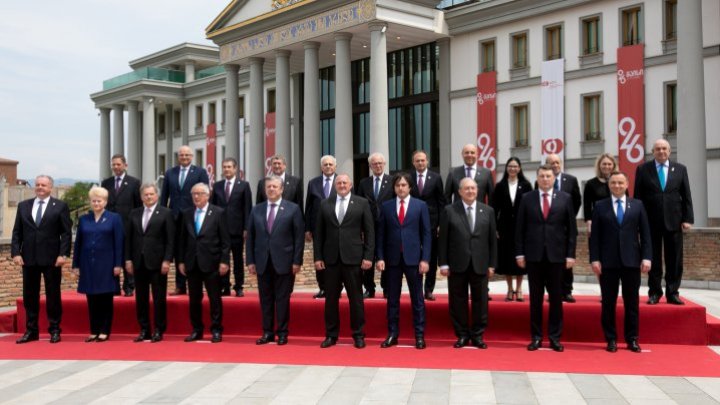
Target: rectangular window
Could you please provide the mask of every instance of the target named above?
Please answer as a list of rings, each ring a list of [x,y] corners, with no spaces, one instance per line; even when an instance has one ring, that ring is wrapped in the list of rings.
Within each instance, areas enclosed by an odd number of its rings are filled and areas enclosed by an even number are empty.
[[[481,43],[481,72],[490,72],[496,70],[495,59],[496,61],[495,50],[495,40],[489,40]]]
[[[323,111],[334,110],[335,106],[335,66],[321,69],[319,73],[320,83],[320,110]]]
[[[528,119],[528,104],[522,104],[513,106],[513,133],[514,147],[529,147]]]
[[[176,132],[181,130],[181,110],[174,110],[173,113],[173,127]]]
[[[223,99],[221,105],[221,117],[220,121],[223,125],[224,127],[226,116],[226,101],[227,100]]]
[[[677,0],[665,0],[664,5],[664,40],[675,40],[677,37]]]
[[[160,175],[164,173],[166,169],[166,155],[164,154],[159,154],[158,157],[158,174]]]
[[[242,95],[238,100],[238,118],[245,118],[245,107],[244,103],[245,99]]]
[[[320,121],[321,139],[321,149],[323,155],[334,155],[335,147],[335,118],[330,118],[328,119],[324,119]]]
[[[355,105],[360,105],[370,103],[370,58],[355,61],[352,65],[352,74],[355,96]]]
[[[396,99],[402,97],[424,94],[433,92],[437,90],[437,80],[435,72],[437,53],[437,46],[434,44],[426,44],[393,52],[387,55],[388,73],[388,99]]]
[[[276,93],[275,89],[269,89],[267,92],[267,111],[268,113],[275,112],[276,110]]]
[[[216,123],[216,103],[214,102],[210,102],[209,105],[209,111],[208,124],[212,124]]]
[[[601,51],[600,44],[600,16],[592,16],[594,17],[589,17],[582,20],[582,55],[587,55],[597,53]]]
[[[677,86],[675,82],[671,83],[667,83],[665,86],[665,130],[666,134],[675,134],[677,130]]]
[[[159,113],[157,119],[156,123],[157,127],[157,132],[160,136],[160,134],[165,134],[165,114],[163,113]]]
[[[527,67],[527,33],[520,33],[512,36],[512,68],[522,68]]]
[[[203,127],[203,106],[204,105],[200,104],[195,106],[195,113],[196,129],[202,129]]]
[[[626,46],[638,44],[642,42],[642,8],[639,6],[625,9],[622,10],[622,45]]]
[[[583,123],[584,141],[598,141],[602,139],[602,130],[601,126],[602,108],[601,98],[600,94],[595,94],[591,95],[583,96]]]
[[[204,167],[204,155],[203,157],[204,150],[202,149],[196,149],[195,154],[195,165],[200,167]]]
[[[562,25],[556,25],[554,26],[546,27],[545,32],[545,36],[546,54],[545,60],[551,60],[558,59],[562,58]]]

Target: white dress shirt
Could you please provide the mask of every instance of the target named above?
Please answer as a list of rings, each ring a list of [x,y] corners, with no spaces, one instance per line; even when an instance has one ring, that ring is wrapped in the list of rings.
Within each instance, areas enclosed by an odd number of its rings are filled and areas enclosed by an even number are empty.
[[[276,204],[275,211],[275,216],[276,218],[280,207],[280,206],[282,199],[282,197],[275,202],[274,203],[269,200],[267,200],[267,204],[266,217],[266,221],[269,217],[269,216],[271,208],[271,204]]]
[[[403,199],[402,199],[398,197],[396,199],[396,212],[399,218],[400,208],[400,203],[401,199],[404,203],[405,216],[406,215],[407,215],[408,210],[409,202],[411,198],[409,194],[408,196]]]
[[[33,203],[32,212],[32,219],[35,220],[37,215],[37,211],[39,207],[39,202],[43,200],[43,205],[41,213],[41,220],[45,214],[47,210],[50,198],[51,197],[46,197],[45,199],[41,199],[37,197],[36,197]]]

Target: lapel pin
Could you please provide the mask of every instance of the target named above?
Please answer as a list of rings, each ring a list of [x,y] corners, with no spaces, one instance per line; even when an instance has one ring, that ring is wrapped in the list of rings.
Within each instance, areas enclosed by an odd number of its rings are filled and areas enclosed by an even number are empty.
[[[209,217],[212,213],[212,211],[208,211],[207,217],[208,215]]]
[[[159,210],[157,210],[156,209],[155,214],[159,214]]]
[[[675,169],[675,167],[673,167],[672,166],[671,171],[674,171]]]

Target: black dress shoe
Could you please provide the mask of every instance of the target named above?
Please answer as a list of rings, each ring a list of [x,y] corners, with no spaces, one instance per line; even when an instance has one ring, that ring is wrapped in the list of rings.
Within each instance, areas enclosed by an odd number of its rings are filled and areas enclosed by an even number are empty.
[[[244,297],[244,291],[242,290],[237,290],[236,293],[236,297]]]
[[[472,345],[480,349],[487,349],[487,345],[484,341],[482,337],[472,337],[471,340]]]
[[[353,346],[358,349],[362,349],[362,348],[366,347],[365,339],[362,337],[356,337],[358,338],[354,338],[354,341]]]
[[[321,342],[320,347],[323,348],[327,348],[331,346],[336,345],[337,341],[337,338],[335,337],[327,337]]]
[[[230,289],[223,289],[221,295],[222,296],[231,296],[231,293]]]
[[[426,292],[424,296],[425,300],[431,301],[435,301],[436,299],[436,297],[430,292]]]
[[[197,331],[193,331],[193,332],[183,340],[186,342],[191,342],[195,341],[200,340],[204,337],[203,336],[202,332]]]
[[[677,295],[674,295],[666,297],[667,303],[675,305],[684,305],[685,303]]]
[[[61,337],[59,332],[52,332],[50,335],[50,337],[49,342],[55,344],[53,343],[57,343],[61,341]]]
[[[632,341],[628,342],[627,347],[630,351],[637,353],[639,353],[642,351],[637,341],[638,340],[630,340]]]
[[[84,342],[88,343],[97,341],[97,335],[90,335],[86,338],[85,338]]]
[[[381,343],[380,347],[383,348],[387,348],[398,344],[398,338],[395,336],[389,336]]]
[[[542,340],[538,339],[533,339],[527,347],[527,350],[530,351],[535,351],[542,347]]]
[[[177,289],[177,287],[174,291],[169,294],[171,296],[186,295],[186,290],[182,289]]]
[[[375,296],[375,291],[372,291],[366,290],[363,295],[364,300],[365,299],[370,298],[374,298]]]
[[[151,338],[151,342],[154,343],[159,342],[163,340],[163,333],[158,331],[155,331],[152,336]]]
[[[661,296],[654,295],[650,295],[647,302],[648,305],[654,305],[658,304],[660,297]]]
[[[135,293],[131,290],[127,290],[129,291],[125,291],[124,294],[125,297],[132,297],[134,294]]]
[[[571,303],[575,303],[576,301],[572,294],[565,294],[562,299],[564,302]]]
[[[384,290],[383,291],[383,298],[386,299],[388,298],[387,292]]]
[[[149,340],[152,338],[151,337],[148,331],[142,330],[137,337],[133,339],[133,342],[141,342],[145,340]]]
[[[321,289],[314,295],[313,296],[314,299],[320,299],[325,298],[326,295],[324,290]]]
[[[564,350],[564,346],[557,340],[552,340],[551,338],[550,343],[550,348],[554,351],[559,352],[563,352]]]
[[[109,335],[107,334],[102,334],[102,333],[98,335],[96,339],[96,342],[105,342],[109,339]]]
[[[617,342],[614,340],[609,340],[607,343],[606,351],[613,353],[617,352]]]
[[[212,331],[211,343],[217,343],[222,342],[222,333],[218,331],[214,331],[213,333]]]
[[[454,348],[461,348],[466,347],[469,341],[469,338],[465,337],[461,337],[457,339],[457,340],[453,345]]]
[[[272,342],[276,341],[275,340],[274,336],[266,333],[267,334],[263,334],[260,338],[256,340],[256,344],[259,345],[263,345]]]
[[[277,341],[277,345],[286,345],[288,342],[288,337],[286,336],[279,336]]]
[[[22,344],[30,342],[39,340],[39,334],[37,333],[29,332],[25,332],[21,337],[16,340],[16,344]]]
[[[420,350],[424,349],[427,347],[426,344],[424,337],[425,336],[416,336],[415,341],[416,339],[415,347]]]

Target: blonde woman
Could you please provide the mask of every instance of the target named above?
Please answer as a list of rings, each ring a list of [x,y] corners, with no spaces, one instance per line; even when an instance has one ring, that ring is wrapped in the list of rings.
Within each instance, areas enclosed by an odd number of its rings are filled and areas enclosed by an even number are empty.
[[[588,238],[590,234],[592,214],[595,203],[603,199],[610,197],[610,191],[608,185],[608,180],[611,174],[619,168],[614,157],[608,153],[603,153],[597,157],[595,164],[595,170],[596,176],[586,182],[583,193],[583,202],[584,218],[587,226]]]

